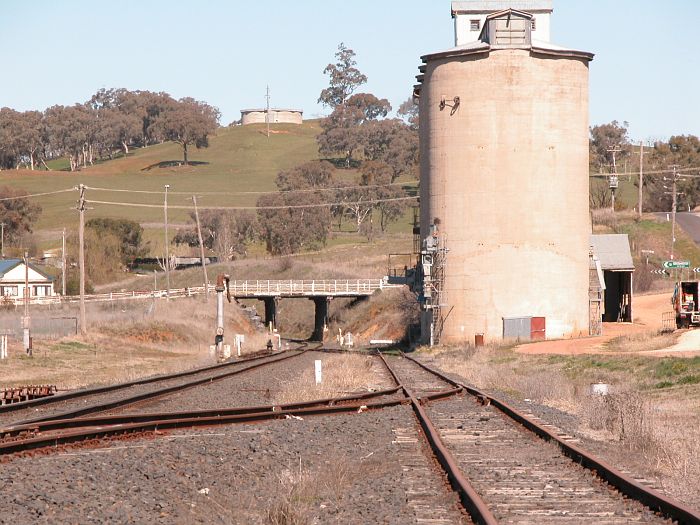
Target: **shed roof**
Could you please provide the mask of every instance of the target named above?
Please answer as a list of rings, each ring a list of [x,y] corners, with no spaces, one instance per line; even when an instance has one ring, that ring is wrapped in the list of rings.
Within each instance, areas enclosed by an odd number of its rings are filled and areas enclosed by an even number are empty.
[[[590,242],[594,253],[600,261],[602,270],[623,271],[634,271],[634,265],[630,250],[628,234],[593,234],[590,238]]]
[[[479,14],[495,12],[510,8],[531,13],[544,12],[553,12],[553,4],[552,0],[469,0],[467,1],[453,1],[451,4],[451,10],[453,18],[457,14]]]

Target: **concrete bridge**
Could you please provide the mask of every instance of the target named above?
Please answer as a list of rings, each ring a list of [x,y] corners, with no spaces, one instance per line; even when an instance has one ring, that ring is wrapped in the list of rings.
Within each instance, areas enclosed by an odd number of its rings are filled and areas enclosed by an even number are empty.
[[[230,280],[229,285],[230,295],[237,299],[255,299],[263,301],[265,305],[265,324],[276,324],[277,306],[279,298],[305,298],[313,301],[315,306],[315,318],[313,340],[320,340],[323,336],[323,329],[327,321],[328,303],[332,298],[345,298],[366,297],[372,295],[375,291],[403,286],[398,284],[389,284],[387,278],[378,279],[341,279],[319,280]],[[86,302],[109,302],[119,300],[127,300],[163,298],[169,296],[166,290],[145,290],[141,291],[115,292],[85,295]],[[69,296],[63,297],[57,296],[29,297],[30,304],[55,304],[79,302],[79,296]],[[205,290],[204,286],[171,289],[169,297],[174,298],[203,294]],[[24,299],[20,297],[6,297],[9,303],[21,307]],[[209,293],[215,294],[215,285],[209,285]]]
[[[324,327],[327,321],[329,301],[333,298],[343,298],[366,297],[371,295],[377,290],[400,287],[401,285],[389,284],[385,278],[380,279],[351,279],[315,280],[231,280],[229,284],[230,295],[238,299],[257,299],[263,301],[265,306],[265,325],[272,323],[276,326],[277,303],[280,298],[306,298],[312,300],[315,306],[315,313],[314,330],[311,340],[322,340]]]

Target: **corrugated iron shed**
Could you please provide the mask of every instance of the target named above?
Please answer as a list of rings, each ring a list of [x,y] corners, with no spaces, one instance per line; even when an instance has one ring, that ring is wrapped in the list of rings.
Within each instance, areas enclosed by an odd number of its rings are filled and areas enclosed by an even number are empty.
[[[628,235],[626,234],[593,234],[591,237],[591,245],[595,256],[599,259],[602,270],[621,271],[634,271],[634,266],[631,254]]]

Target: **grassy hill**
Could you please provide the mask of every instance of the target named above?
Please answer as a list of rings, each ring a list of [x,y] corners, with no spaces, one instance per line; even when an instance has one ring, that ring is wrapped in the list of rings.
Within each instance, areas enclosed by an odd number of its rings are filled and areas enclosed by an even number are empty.
[[[104,162],[73,173],[66,171],[34,171],[24,170],[0,172],[0,184],[22,188],[31,193],[67,189],[82,183],[92,187],[155,191],[162,192],[165,184],[170,184],[169,204],[173,207],[169,214],[173,222],[185,222],[189,213],[185,210],[178,210],[176,206],[191,206],[191,194],[207,192],[230,192],[275,190],[274,179],[279,171],[318,157],[315,138],[320,129],[317,121],[306,121],[302,126],[276,125],[273,134],[267,139],[262,126],[223,128],[211,139],[209,149],[191,149],[190,158],[194,165],[186,166],[177,165],[182,159],[181,149],[178,144],[168,143],[135,150],[126,157]],[[36,230],[57,230],[63,227],[72,228],[77,226],[77,214],[74,210],[78,192],[70,192],[35,199],[44,208]],[[143,223],[163,221],[162,208],[132,208],[94,204],[87,215],[129,218]],[[138,202],[162,206],[163,194],[130,194],[88,190],[87,200]],[[200,206],[217,206],[254,205],[258,195],[217,195],[202,195],[198,200]],[[177,195],[183,191],[188,195]]]

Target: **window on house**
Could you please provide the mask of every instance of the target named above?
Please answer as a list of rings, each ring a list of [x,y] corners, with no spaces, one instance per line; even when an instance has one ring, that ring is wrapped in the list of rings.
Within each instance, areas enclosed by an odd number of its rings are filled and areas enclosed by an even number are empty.
[[[480,29],[480,20],[478,19],[473,19],[471,20],[470,21],[470,31],[479,31]]]

